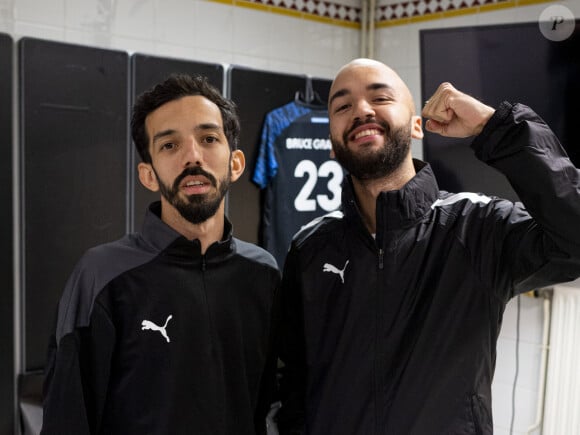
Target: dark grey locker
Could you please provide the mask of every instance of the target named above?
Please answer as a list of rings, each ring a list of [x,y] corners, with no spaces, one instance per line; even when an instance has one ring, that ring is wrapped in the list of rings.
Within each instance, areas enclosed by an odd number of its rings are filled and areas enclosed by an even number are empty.
[[[79,257],[89,247],[124,236],[127,228],[128,104],[128,53],[28,38],[19,40],[20,68],[20,141],[22,148],[21,202],[22,206],[24,294],[23,319],[24,334],[23,357],[26,372],[44,367],[49,334],[53,327],[56,305],[65,283]]]
[[[260,190],[251,180],[259,145],[264,118],[268,112],[293,100],[296,92],[305,90],[306,77],[302,76],[256,70],[234,66],[228,70],[228,83],[229,97],[238,105],[241,127],[240,149],[246,154],[246,169],[243,175],[232,185],[229,197],[228,213],[233,223],[236,236],[244,240],[255,243],[259,243],[259,233],[261,206],[261,197]]]
[[[13,384],[14,374],[14,313],[13,246],[12,191],[13,187],[12,154],[13,143],[12,138],[13,109],[12,105],[13,63],[13,41],[8,35],[0,34],[0,202],[2,206],[0,210],[0,275],[2,284],[0,290],[0,392],[0,435],[8,435],[14,433],[14,420],[13,416],[14,402]]]
[[[264,119],[267,113],[294,100],[299,91],[301,99],[306,95],[308,79],[305,75],[295,75],[251,69],[239,66],[232,66],[227,73],[227,77],[229,96],[238,106],[241,124],[241,133],[240,148],[244,151],[246,158],[246,170],[240,179],[232,185],[229,201],[228,213],[234,225],[236,237],[255,243],[260,243],[259,234],[263,196],[259,189],[251,180],[258,151]],[[327,101],[331,80],[316,78],[311,80],[312,91],[316,93],[317,99],[323,102]]]

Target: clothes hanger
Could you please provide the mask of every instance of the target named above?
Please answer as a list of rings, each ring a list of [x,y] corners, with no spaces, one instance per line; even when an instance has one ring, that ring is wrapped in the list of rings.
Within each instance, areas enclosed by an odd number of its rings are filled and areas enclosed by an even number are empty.
[[[311,78],[307,76],[306,80],[305,91],[296,91],[295,96],[295,101],[299,103],[308,105],[313,106],[321,106],[326,107],[326,102],[323,101],[318,92],[314,90]]]

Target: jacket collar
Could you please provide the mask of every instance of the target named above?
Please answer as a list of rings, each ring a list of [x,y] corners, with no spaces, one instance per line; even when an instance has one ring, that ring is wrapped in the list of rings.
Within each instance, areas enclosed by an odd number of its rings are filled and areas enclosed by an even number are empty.
[[[192,258],[197,257],[201,258],[201,245],[198,239],[189,240],[176,231],[161,220],[161,204],[159,200],[151,204],[146,213],[143,224],[141,234],[144,240],[156,251],[165,253],[174,256]],[[212,244],[205,253],[206,258],[221,257],[235,251],[235,243],[233,237],[233,228],[231,223],[226,216],[224,222],[224,234],[223,239]]]
[[[386,225],[389,229],[394,229],[409,226],[421,219],[428,213],[433,202],[438,198],[439,190],[435,177],[429,164],[413,158],[416,175],[399,190],[381,192],[377,199],[377,227]],[[351,177],[348,176],[342,190],[342,202],[346,218],[352,218],[361,219],[352,183]]]

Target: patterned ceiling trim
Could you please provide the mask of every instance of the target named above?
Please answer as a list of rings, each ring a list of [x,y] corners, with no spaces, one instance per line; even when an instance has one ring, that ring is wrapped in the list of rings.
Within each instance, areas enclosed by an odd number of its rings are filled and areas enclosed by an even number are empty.
[[[456,16],[480,13],[522,6],[527,6],[542,3],[554,2],[556,0],[411,0],[389,5],[378,6],[376,13],[376,27],[382,27],[393,26],[431,20],[447,18]]]
[[[292,16],[298,18],[307,19],[337,25],[356,28],[361,28],[360,7],[348,6],[333,2],[316,0],[211,0],[222,3],[265,11]]]
[[[385,27],[446,18],[462,15],[473,14],[521,6],[553,2],[558,0],[406,0],[393,4],[376,6],[375,27]],[[313,0],[210,0],[221,3],[291,16],[297,18],[306,19],[336,25],[355,28],[361,28],[361,8],[342,4],[331,1]]]

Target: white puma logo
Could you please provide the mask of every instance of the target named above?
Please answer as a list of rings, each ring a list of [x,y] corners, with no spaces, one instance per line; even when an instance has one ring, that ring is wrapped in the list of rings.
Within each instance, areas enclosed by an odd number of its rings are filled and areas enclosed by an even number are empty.
[[[169,315],[166,321],[164,326],[159,326],[152,322],[148,320],[143,320],[141,324],[142,326],[141,330],[148,330],[159,331],[164,338],[165,338],[168,343],[170,342],[170,338],[168,337],[166,329],[168,322],[172,319],[172,315]]]
[[[343,284],[344,284],[344,273],[349,262],[349,260],[347,260],[342,270],[339,269],[333,265],[329,263],[325,263],[323,266],[323,272],[331,272],[339,275]]]

